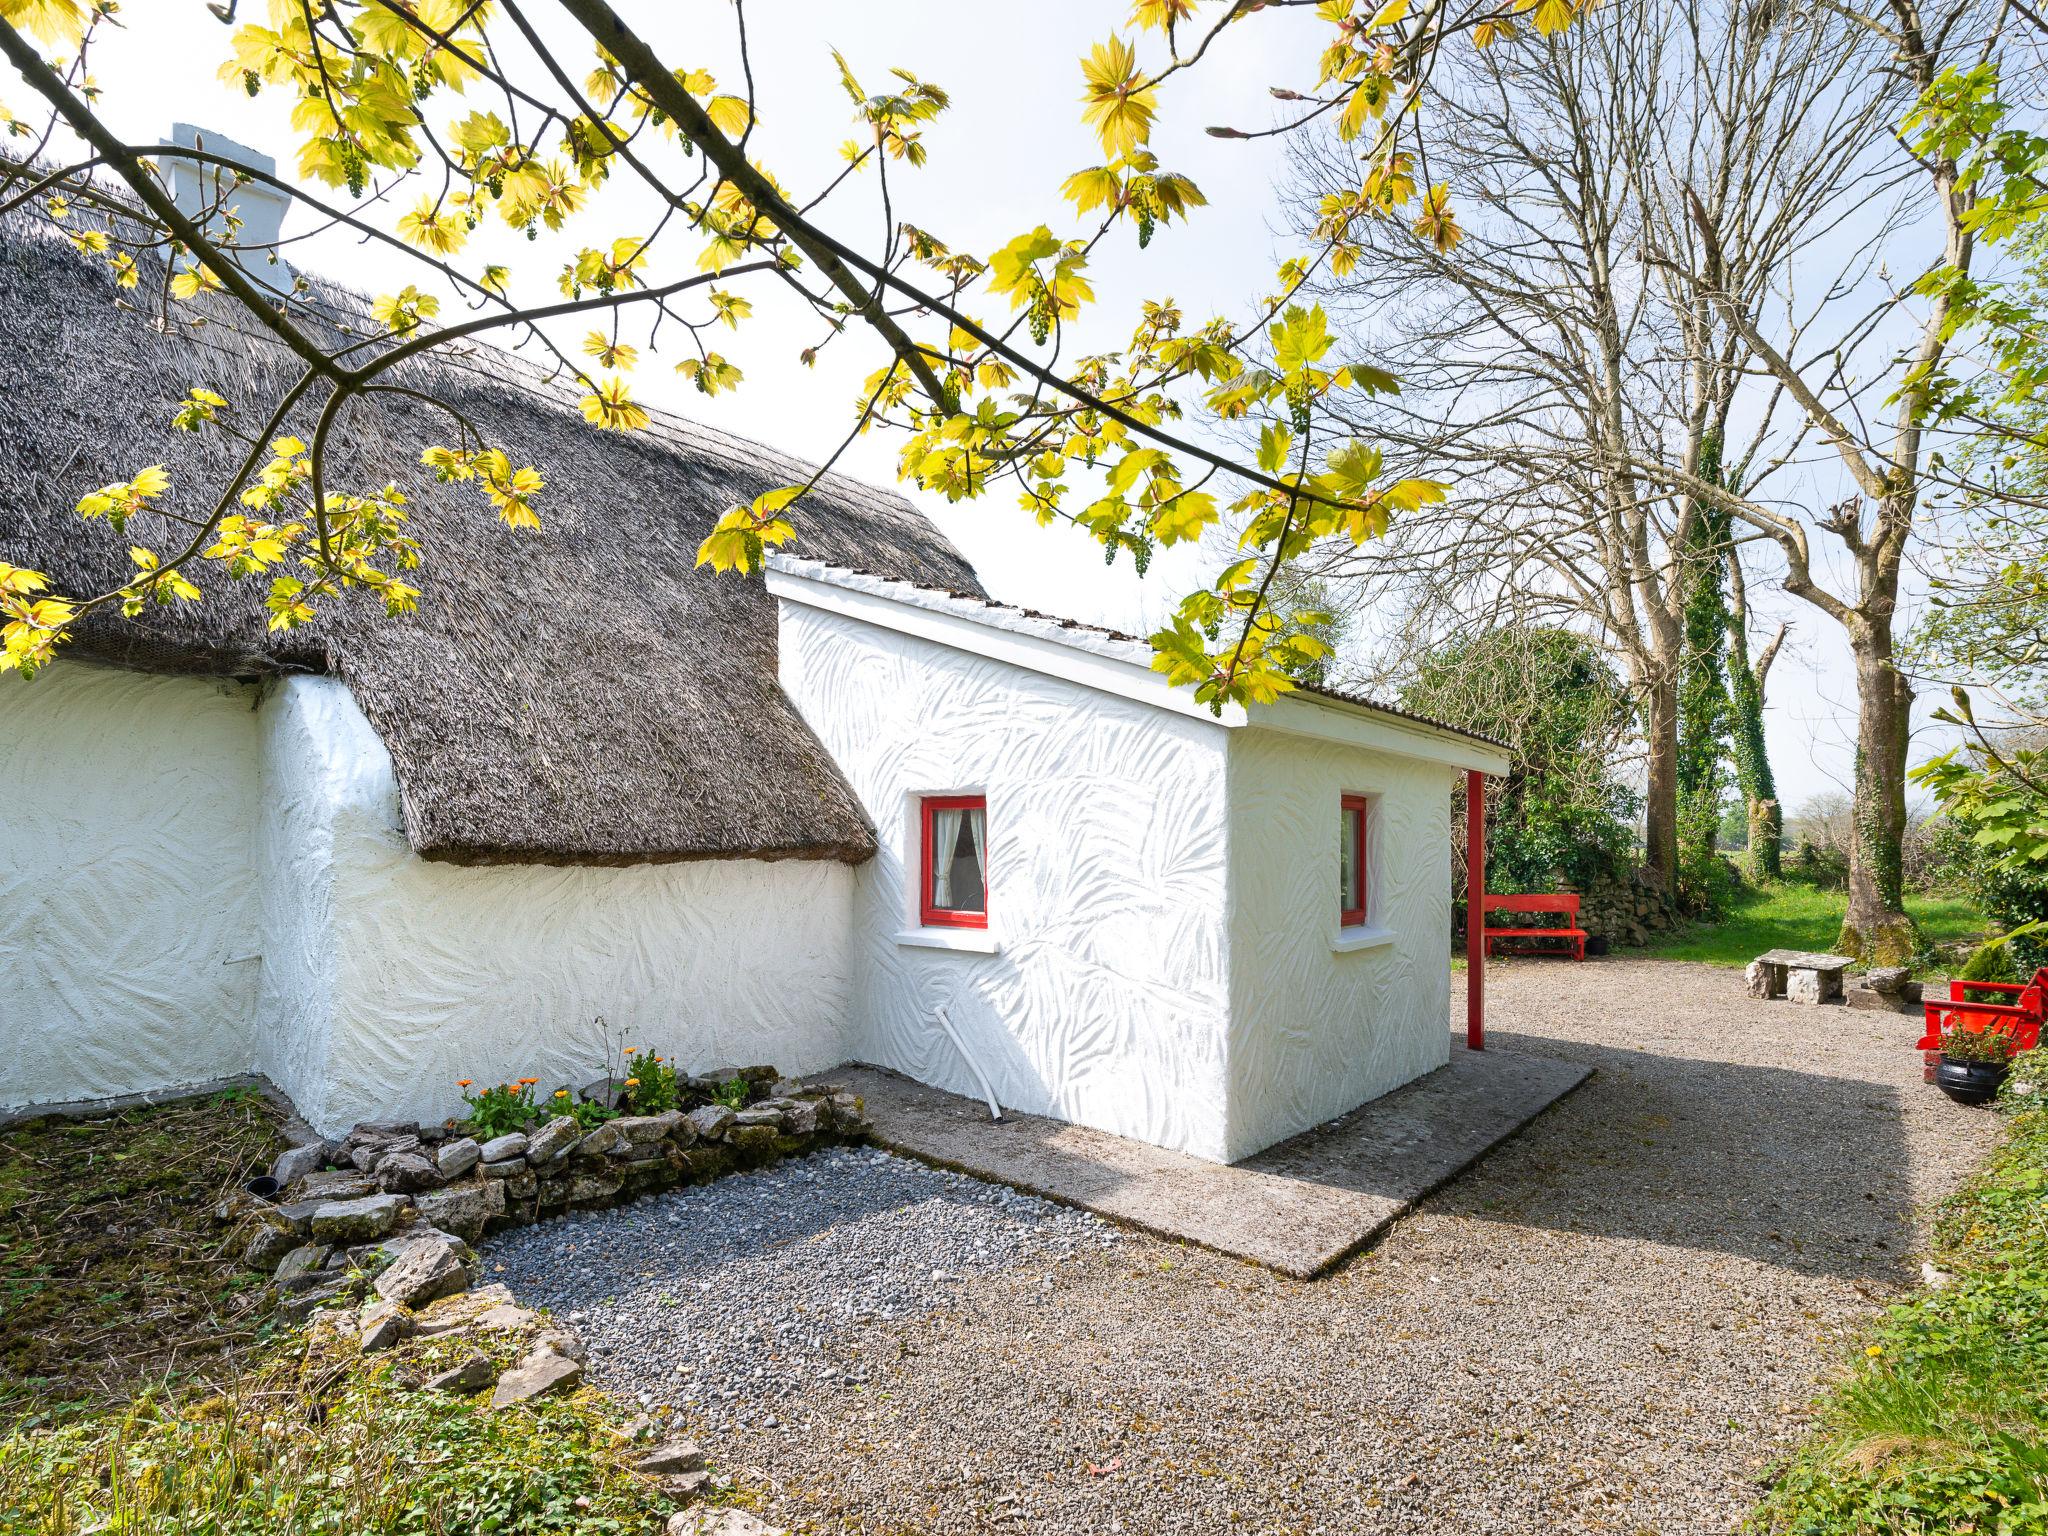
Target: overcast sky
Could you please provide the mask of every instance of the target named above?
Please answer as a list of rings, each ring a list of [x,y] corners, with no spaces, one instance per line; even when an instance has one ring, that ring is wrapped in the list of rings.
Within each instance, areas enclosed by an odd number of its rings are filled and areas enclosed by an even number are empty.
[[[1122,3],[1052,0],[984,22],[981,7],[925,0],[856,5],[815,0],[755,0],[747,9],[760,120],[753,147],[789,189],[807,197],[840,170],[838,147],[853,129],[829,50],[837,46],[870,92],[882,89],[896,64],[951,90],[955,105],[928,131],[929,165],[891,173],[895,214],[981,255],[1043,221],[1072,234],[1057,187],[1067,173],[1101,158],[1079,115],[1079,56],[1126,13]],[[1211,202],[1191,223],[1163,230],[1143,254],[1126,233],[1091,268],[1103,318],[1074,349],[1115,346],[1144,298],[1173,296],[1196,322],[1216,311],[1236,315],[1269,286],[1280,254],[1276,141],[1223,141],[1201,132],[1211,122],[1263,127],[1270,119],[1269,85],[1311,86],[1319,30],[1308,16],[1286,10],[1255,17],[1165,97],[1154,143],[1164,166],[1193,176]],[[644,361],[633,382],[640,398],[809,458],[830,454],[850,428],[859,383],[883,358],[867,337],[849,334],[806,369],[796,355],[819,339],[816,317],[761,302],[755,320],[720,349],[747,372],[738,393],[707,400],[657,360]],[[94,55],[104,112],[132,140],[164,137],[173,121],[191,121],[275,155],[289,173],[292,150],[284,97],[273,91],[253,100],[214,78],[229,36],[200,0],[130,0],[124,33],[112,34]],[[1041,609],[1144,632],[1192,581],[1194,555],[1163,556],[1142,583],[1125,559],[1112,571],[1084,534],[1036,527],[1006,492],[960,508],[909,490],[974,563],[995,596]],[[1770,743],[1786,805],[1848,785],[1855,714],[1846,650],[1827,620],[1780,599],[1796,628],[1771,683]],[[711,68],[730,89],[740,85],[730,6],[723,0],[670,0],[629,7],[671,64]],[[330,237],[295,248],[298,263],[368,290],[418,279],[399,258]],[[824,222],[848,243],[874,247],[883,220],[868,177],[828,203]],[[560,252],[504,238],[472,242],[464,258],[501,260],[550,285]],[[575,243],[644,226],[646,207],[620,177]],[[851,448],[841,467],[876,483],[895,484],[894,440],[872,435]],[[22,113],[22,89],[11,80],[0,98]],[[287,221],[286,235],[307,227],[302,213]]]

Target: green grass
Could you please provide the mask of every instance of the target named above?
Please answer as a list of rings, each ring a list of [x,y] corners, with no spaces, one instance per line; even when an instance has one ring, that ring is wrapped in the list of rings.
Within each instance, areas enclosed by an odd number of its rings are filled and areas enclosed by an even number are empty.
[[[1827,952],[1834,947],[1846,907],[1846,894],[1793,883],[1738,891],[1726,916],[1716,922],[1695,924],[1680,934],[1656,938],[1644,948],[1627,950],[1628,955],[1693,961],[1736,967],[1744,966],[1772,947]],[[1905,905],[1931,947],[1972,938],[1986,930],[1985,916],[1971,903],[1962,898],[1909,896]]]
[[[1820,1405],[1815,1435],[1787,1465],[1748,1526],[1772,1536],[1921,1536],[1953,1532],[2008,1536],[2048,1531],[2048,1108],[2034,1107],[2015,1113],[2007,1139],[1981,1174],[1942,1208],[1936,1227],[1934,1261],[1954,1278],[1890,1310],[1845,1377]],[[2048,1052],[2022,1056],[2013,1079],[2032,1081],[2031,1095],[2006,1094],[2004,1106],[2039,1105],[2048,1094]]]

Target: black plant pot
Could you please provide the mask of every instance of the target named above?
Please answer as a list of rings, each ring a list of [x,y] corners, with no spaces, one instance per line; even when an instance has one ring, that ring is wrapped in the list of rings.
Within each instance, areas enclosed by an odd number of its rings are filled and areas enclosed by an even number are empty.
[[[2010,1069],[2005,1063],[1957,1062],[1944,1054],[1936,1069],[1935,1083],[1954,1102],[1966,1105],[1983,1105],[1993,1099]]]

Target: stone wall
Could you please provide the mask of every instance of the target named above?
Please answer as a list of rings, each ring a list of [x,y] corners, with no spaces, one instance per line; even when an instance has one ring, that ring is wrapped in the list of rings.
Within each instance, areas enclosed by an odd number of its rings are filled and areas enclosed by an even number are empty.
[[[307,1138],[280,1157],[270,1175],[279,1186],[272,1197],[238,1193],[219,1212],[249,1266],[272,1272],[282,1314],[299,1321],[324,1304],[357,1300],[371,1286],[387,1298],[417,1304],[467,1286],[468,1245],[492,1232],[533,1223],[572,1209],[595,1209],[687,1184],[696,1184],[864,1136],[869,1127],[858,1096],[826,1085],[806,1087],[765,1068],[686,1079],[686,1100],[703,1101],[736,1079],[747,1084],[744,1108],[709,1101],[657,1114],[615,1118],[586,1130],[567,1114],[520,1132],[480,1141],[456,1121],[437,1127],[395,1122],[362,1123],[337,1139]],[[431,1248],[435,1257],[418,1285],[405,1278],[402,1262]],[[399,1296],[388,1287],[391,1273],[400,1274]]]

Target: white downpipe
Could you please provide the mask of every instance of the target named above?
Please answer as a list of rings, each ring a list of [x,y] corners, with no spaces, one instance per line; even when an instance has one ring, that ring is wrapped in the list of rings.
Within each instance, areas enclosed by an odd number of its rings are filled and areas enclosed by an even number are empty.
[[[969,1052],[962,1037],[950,1020],[945,1006],[941,1005],[935,1011],[938,1022],[953,1044],[979,1084],[993,1121],[1001,1122],[1002,1112],[989,1078]]]

